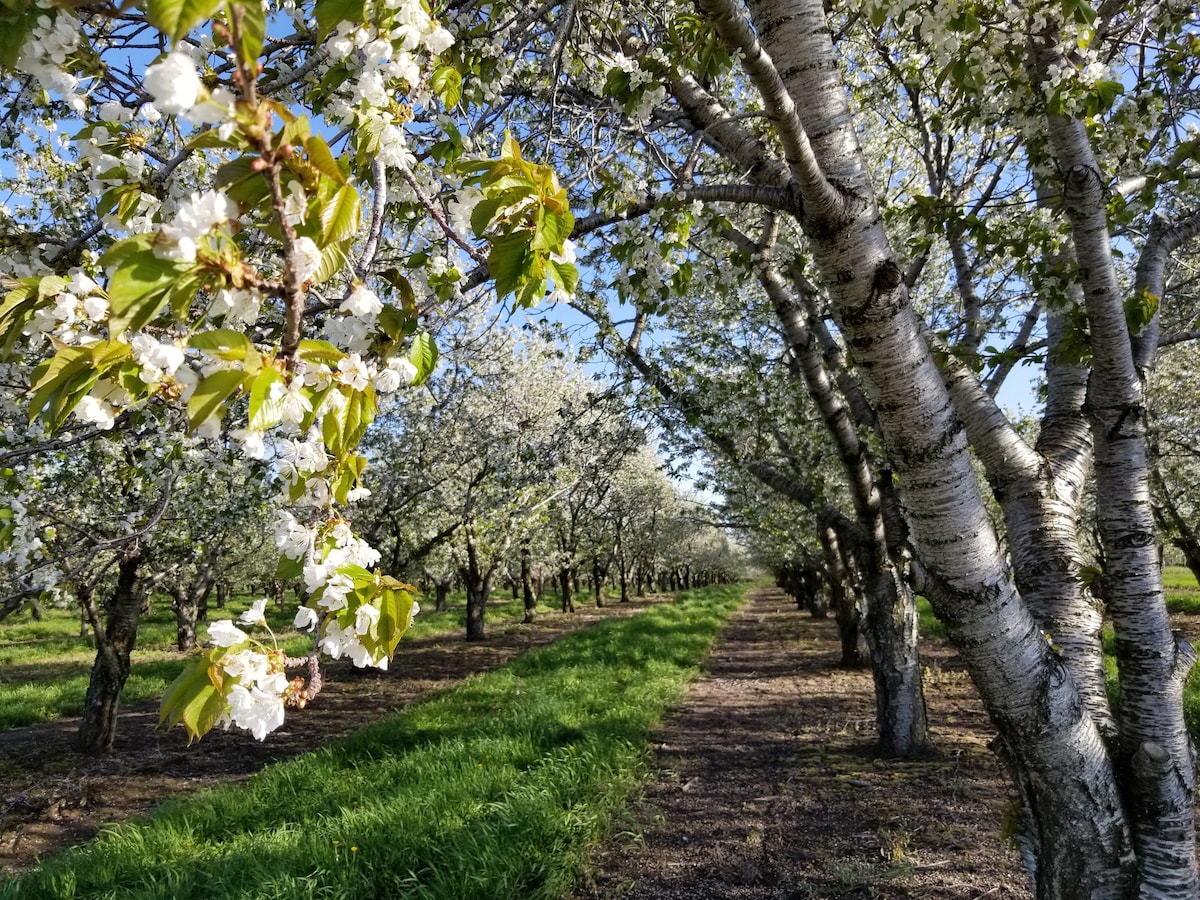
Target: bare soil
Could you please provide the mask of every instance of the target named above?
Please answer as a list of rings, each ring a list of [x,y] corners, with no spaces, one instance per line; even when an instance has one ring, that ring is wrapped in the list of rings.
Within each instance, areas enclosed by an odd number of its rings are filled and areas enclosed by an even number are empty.
[[[685,900],[814,900],[818,898],[890,898],[1014,900],[1031,896],[1016,854],[1001,836],[1001,823],[1008,807],[1007,783],[986,743],[995,735],[971,683],[951,651],[931,641],[924,649],[926,695],[937,748],[936,758],[906,762],[876,758],[871,749],[875,723],[871,673],[838,669],[839,646],[834,622],[809,619],[778,589],[756,590],[724,632],[710,658],[706,673],[662,726],[655,749],[658,777],[632,811],[622,834],[594,855],[594,872],[575,900]]]
[[[802,615],[781,591],[757,589],[723,633],[702,677],[659,730],[654,748],[657,777],[629,811],[616,836],[593,855],[594,869],[577,889],[575,900],[704,898],[738,900],[807,900],[813,898],[1023,899],[1030,895],[1015,855],[1000,834],[1010,794],[988,742],[994,735],[972,686],[951,652],[935,643],[925,649],[927,694],[938,753],[935,758],[904,763],[874,757],[872,684],[869,672],[838,669],[839,646],[834,623]],[[456,638],[408,640],[387,674],[334,666],[325,691],[316,703],[261,744],[241,732],[215,733],[188,748],[182,731],[155,731],[156,710],[148,705],[123,712],[117,751],[103,760],[81,756],[73,751],[75,720],[0,735],[0,875],[33,865],[39,857],[87,839],[104,824],[143,814],[161,800],[220,783],[242,781],[270,762],[288,758],[375,720],[395,709],[606,615],[637,612],[653,599],[599,610],[583,606],[576,615],[545,614],[533,626],[510,626],[479,645]]]

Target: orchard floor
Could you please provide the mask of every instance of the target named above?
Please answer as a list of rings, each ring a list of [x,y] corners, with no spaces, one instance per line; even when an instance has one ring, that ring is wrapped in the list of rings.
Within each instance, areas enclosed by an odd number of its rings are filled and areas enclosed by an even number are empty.
[[[1015,856],[999,834],[1009,795],[997,764],[986,745],[992,734],[973,689],[950,652],[936,646],[926,649],[927,690],[938,756],[915,762],[879,761],[871,752],[873,717],[870,673],[837,669],[838,645],[834,623],[813,621],[776,589],[757,589],[727,627],[701,678],[660,729],[653,749],[657,778],[628,812],[614,837],[593,855],[594,870],[581,881],[575,900],[734,898],[745,900],[806,900],[810,898],[990,898],[994,900],[1029,897]],[[574,615],[544,614],[535,625],[504,628],[482,644],[467,644],[457,637],[406,641],[388,674],[335,667],[319,701],[262,744],[239,732],[214,733],[189,748],[181,731],[157,732],[153,707],[131,708],[122,714],[116,754],[99,760],[72,751],[75,719],[0,734],[0,876],[35,864],[39,857],[87,839],[105,823],[140,815],[162,800],[219,783],[243,780],[270,762],[288,758],[386,715],[389,711],[605,615],[637,612],[656,598],[598,611],[587,605]]]
[[[950,651],[936,643],[923,649],[929,717],[938,753],[930,759],[905,762],[879,759],[872,753],[873,690],[870,672],[837,669],[840,652],[835,624],[801,615],[782,591],[756,590],[724,632],[708,663],[706,675],[661,727],[654,750],[658,777],[629,815],[623,833],[594,855],[590,881],[580,887],[575,900],[695,900],[793,900],[885,898],[1024,900],[1031,895],[1017,857],[1000,834],[1008,804],[1007,784],[987,743],[994,734],[969,679]]]

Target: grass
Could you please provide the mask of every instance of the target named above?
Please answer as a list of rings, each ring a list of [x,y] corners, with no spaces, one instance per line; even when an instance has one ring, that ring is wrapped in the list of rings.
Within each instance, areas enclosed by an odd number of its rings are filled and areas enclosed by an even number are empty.
[[[21,727],[81,713],[95,653],[90,633],[80,637],[78,610],[46,609],[43,621],[11,617],[0,623],[0,730]],[[160,698],[183,666],[185,656],[176,650],[176,623],[167,598],[158,597],[152,612],[142,617],[138,634],[138,648],[133,653],[131,673],[122,694],[122,701],[129,703]],[[423,598],[429,607],[416,618],[410,635],[427,637],[456,632],[466,628],[465,596],[451,595],[448,612],[432,612],[432,598]],[[311,646],[311,639],[292,630],[293,604],[288,603],[286,613],[268,608],[268,621],[285,651],[300,656]],[[524,613],[523,604],[505,597],[488,606],[488,627],[501,628],[520,620]],[[238,616],[256,598],[245,595],[233,598],[225,610],[210,609],[209,621]],[[548,598],[544,609],[554,607],[554,598]],[[204,624],[197,628],[203,641]]]
[[[1162,573],[1168,610],[1174,614],[1200,615],[1200,587],[1190,570],[1181,566],[1167,566]],[[1194,742],[1200,742],[1200,665],[1192,669],[1184,689],[1184,714],[1189,732]],[[1115,706],[1118,693],[1118,680],[1115,656],[1113,629],[1106,624],[1103,634],[1106,675],[1106,683],[1110,700]],[[946,640],[945,627],[935,616],[928,601],[920,596],[917,601],[920,621],[920,634]]]
[[[589,851],[646,772],[648,734],[706,657],[721,623],[742,599],[744,587],[696,590],[631,618],[612,619],[567,636],[357,734],[304,757],[266,769],[247,783],[164,806],[146,823],[112,827],[93,842],[46,863],[38,872],[0,885],[0,900],[39,898],[273,898],[541,898],[559,897],[570,888]]]

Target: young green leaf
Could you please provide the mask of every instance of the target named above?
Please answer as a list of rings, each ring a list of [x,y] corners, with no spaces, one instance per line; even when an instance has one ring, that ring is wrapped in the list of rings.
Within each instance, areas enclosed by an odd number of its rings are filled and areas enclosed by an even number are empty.
[[[163,32],[173,40],[180,40],[193,28],[210,17],[221,4],[221,0],[149,0],[146,4],[146,15],[151,24]]]

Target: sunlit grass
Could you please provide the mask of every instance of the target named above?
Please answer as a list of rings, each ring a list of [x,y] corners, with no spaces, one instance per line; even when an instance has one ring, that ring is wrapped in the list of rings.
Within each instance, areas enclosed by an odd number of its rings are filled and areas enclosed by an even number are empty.
[[[1163,578],[1167,604],[1169,612],[1200,615],[1200,590],[1195,577],[1188,568],[1180,566],[1164,567]]]
[[[40,871],[0,887],[0,898],[273,898],[549,898],[562,896],[646,768],[648,734],[706,657],[722,621],[741,600],[743,588],[713,588],[684,594],[678,601],[578,631],[318,752],[269,768],[248,783],[166,806],[144,824],[114,827],[95,841],[45,864]]]
[[[26,616],[11,616],[0,623],[0,729],[24,727],[59,717],[80,714],[95,653],[90,630],[81,637],[79,610],[48,608],[41,622]],[[160,697],[184,665],[185,655],[176,650],[176,624],[168,599],[158,597],[151,612],[140,619],[137,649],[133,652],[131,674],[121,695],[126,704]],[[465,598],[461,593],[450,597],[448,612],[434,613],[433,597],[421,597],[424,608],[409,633],[411,637],[430,637],[458,632],[465,628]],[[273,632],[279,637],[281,648],[292,655],[303,655],[311,646],[311,639],[292,630],[294,603],[290,597],[282,612],[273,604],[268,605],[267,618]],[[499,600],[487,608],[489,628],[500,629],[521,621],[524,611],[522,603],[498,596]],[[209,609],[209,621],[235,617],[250,606],[255,597],[242,595],[232,598],[225,610]],[[205,623],[198,624],[199,640],[204,641]]]

